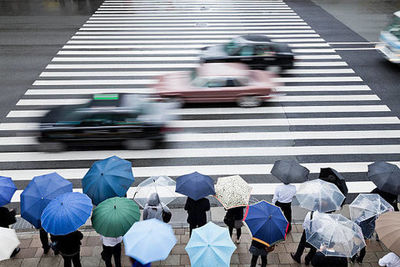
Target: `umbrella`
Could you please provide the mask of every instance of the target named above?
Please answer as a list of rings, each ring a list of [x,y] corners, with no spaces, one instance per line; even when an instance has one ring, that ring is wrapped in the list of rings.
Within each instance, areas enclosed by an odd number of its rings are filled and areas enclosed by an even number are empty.
[[[331,183],[317,179],[302,183],[299,187],[296,193],[296,197],[299,202],[300,206],[306,209],[314,211],[325,212],[333,211],[339,209],[341,205],[345,198],[337,186]]]
[[[43,229],[47,232],[54,235],[65,235],[75,231],[86,222],[90,215],[92,210],[92,204],[90,199],[87,195],[77,192],[68,192],[70,193],[65,193],[57,197],[49,203],[42,213],[41,220]]]
[[[368,166],[368,173],[367,175],[370,180],[374,182],[374,183],[380,190],[396,195],[400,195],[400,168],[396,165],[385,162],[379,161],[380,162],[375,162],[369,165]]]
[[[191,237],[185,248],[189,256],[192,267],[206,267],[210,266],[217,267],[226,267],[230,266],[231,257],[236,248],[232,241],[227,228],[220,227],[210,221],[205,225],[193,230]]]
[[[116,156],[112,156],[103,160],[97,161],[91,167],[82,180],[83,192],[89,196],[93,200],[93,204],[97,205],[104,200],[109,198],[118,196],[123,197],[131,185],[134,181],[131,162],[120,158]]]
[[[291,183],[300,183],[304,182],[308,180],[308,175],[310,171],[306,168],[304,167],[294,160],[277,160],[279,161],[275,161],[274,165],[271,171],[271,175],[272,174],[284,183],[286,184]]]
[[[306,231],[306,241],[310,244],[321,251],[324,255],[328,256],[351,257],[366,245],[365,244],[364,237],[360,226],[354,222],[339,214],[328,214],[315,212],[312,219],[310,222],[310,227]]]
[[[11,202],[11,199],[13,195],[17,189],[11,178],[7,177],[0,176],[0,206],[6,205],[7,204]]]
[[[152,262],[166,259],[175,245],[177,241],[175,237],[174,232],[171,226],[155,218],[138,222],[134,224],[124,236],[123,239],[125,247],[125,254],[139,261],[140,263],[145,264]]]
[[[348,192],[348,189],[345,181],[345,177],[335,170],[336,169],[330,168],[321,168],[320,171],[319,178],[322,180],[335,184],[343,194],[344,195],[346,196]]]
[[[177,178],[176,191],[177,192],[187,196],[194,200],[198,200],[206,196],[211,195],[215,195],[214,182],[211,177],[197,172],[194,172],[189,174],[183,175]]]
[[[19,246],[20,242],[18,238],[14,229],[4,228],[5,227],[0,227],[0,241],[1,239],[0,246],[0,261],[4,260],[9,259],[13,251]]]
[[[225,209],[241,206],[247,206],[248,204],[252,187],[247,184],[238,174],[234,176],[222,177],[218,178],[217,182],[215,186],[216,197],[221,203]]]
[[[91,219],[93,228],[100,234],[107,237],[114,237],[123,236],[131,227],[134,223],[140,220],[140,211],[138,206],[133,200],[125,198],[118,197],[114,197],[106,200],[100,203],[93,211]]]
[[[265,201],[261,201],[257,203],[249,206],[248,205],[244,218],[244,220],[250,231],[254,240],[269,246],[276,244],[278,242],[286,239],[286,232],[288,228],[288,222],[280,208],[276,206]]]
[[[168,176],[153,176],[148,178],[139,184],[136,189],[133,197],[136,202],[143,208],[144,208],[149,198],[153,193],[157,193],[161,202],[166,205],[176,199],[176,195],[174,191],[175,190],[176,182]]]
[[[389,250],[393,251],[395,254],[400,255],[400,212],[391,211],[381,215],[376,221],[376,226],[375,230],[381,240]]]
[[[29,183],[21,195],[21,216],[37,228],[41,228],[41,223],[40,221],[42,213],[45,208],[50,202],[58,196],[64,193],[71,192],[73,188],[72,183],[65,179],[55,172],[43,175],[34,177]]]
[[[353,221],[360,221],[360,222],[379,215],[385,212],[394,210],[394,208],[378,194],[359,194],[349,206],[350,216]]]

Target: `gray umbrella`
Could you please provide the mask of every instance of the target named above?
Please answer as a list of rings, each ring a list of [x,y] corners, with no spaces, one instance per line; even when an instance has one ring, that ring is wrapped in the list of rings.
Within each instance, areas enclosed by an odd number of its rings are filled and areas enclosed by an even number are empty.
[[[272,174],[284,183],[300,183],[304,182],[308,180],[308,175],[310,171],[308,169],[301,165],[297,162],[293,160],[279,160],[275,162],[273,167],[271,171]]]
[[[368,178],[375,183],[375,184],[380,190],[396,195],[400,195],[400,168],[396,165],[381,161],[378,161],[368,165]]]

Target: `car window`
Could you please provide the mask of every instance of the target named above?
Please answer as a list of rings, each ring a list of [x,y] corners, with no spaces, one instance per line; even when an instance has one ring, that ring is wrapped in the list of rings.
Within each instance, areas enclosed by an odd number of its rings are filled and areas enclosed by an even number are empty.
[[[272,53],[275,52],[276,49],[275,48],[273,45],[260,45],[256,46],[255,50],[255,54],[258,55],[263,55],[268,53]]]
[[[254,52],[254,50],[252,46],[246,46],[242,47],[242,48],[240,52],[240,56],[252,56]]]
[[[91,113],[85,114],[87,115],[83,117],[80,123],[81,126],[92,126],[107,125],[111,125],[112,123],[112,114],[108,113],[107,113],[93,112],[95,113]]]
[[[199,77],[195,78],[192,82],[192,86],[195,87],[207,87],[207,85],[208,79],[203,78]]]
[[[234,83],[236,87],[245,86],[246,86],[250,83],[249,82],[248,78],[242,77],[244,78],[241,78],[233,79]]]
[[[207,82],[207,87],[210,88],[221,87],[225,87],[227,86],[227,82],[226,79],[213,79]]]
[[[240,49],[240,44],[234,40],[232,40],[232,41],[226,44],[225,47],[225,52],[229,55],[236,55]]]

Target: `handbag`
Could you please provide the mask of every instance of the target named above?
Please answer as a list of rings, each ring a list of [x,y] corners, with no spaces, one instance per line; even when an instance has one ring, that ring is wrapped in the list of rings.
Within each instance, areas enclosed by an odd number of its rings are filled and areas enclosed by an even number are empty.
[[[168,223],[170,222],[172,215],[172,213],[171,212],[164,209],[164,207],[162,207],[162,216],[163,222]]]
[[[241,220],[234,220],[234,228],[237,229],[241,228],[243,225],[243,221]]]

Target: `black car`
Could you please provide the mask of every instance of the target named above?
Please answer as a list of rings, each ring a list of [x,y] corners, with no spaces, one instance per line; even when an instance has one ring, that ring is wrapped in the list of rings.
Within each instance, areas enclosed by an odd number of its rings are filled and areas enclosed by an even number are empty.
[[[271,67],[279,67],[279,69],[288,69],[293,67],[294,55],[287,44],[271,42],[271,41],[266,35],[245,35],[234,38],[228,43],[219,45],[204,47],[200,55],[200,60],[202,63],[223,62],[240,62],[249,65],[250,68],[255,69],[265,69]]]
[[[152,147],[160,145],[163,141],[167,129],[168,114],[166,104],[153,101],[143,96],[135,94],[103,94],[99,95],[95,95],[91,101],[85,104],[68,106],[61,106],[50,110],[41,120],[39,141],[42,149],[46,151],[59,150],[67,145],[79,145],[90,146],[97,145],[104,146],[109,145],[122,144],[130,148],[136,145],[137,140],[150,140]]]

